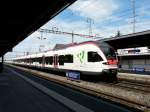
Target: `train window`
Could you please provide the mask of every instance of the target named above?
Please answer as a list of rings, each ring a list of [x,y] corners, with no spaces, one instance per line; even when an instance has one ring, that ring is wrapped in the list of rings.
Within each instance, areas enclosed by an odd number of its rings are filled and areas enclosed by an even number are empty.
[[[52,65],[53,61],[53,57],[51,56],[50,55],[49,60],[50,65]]]
[[[42,57],[38,57],[40,58],[37,58],[37,61],[40,63],[38,64],[42,64]]]
[[[2,62],[2,57],[0,57],[0,62]]]
[[[52,65],[53,61],[53,57],[51,55],[50,57],[46,57],[45,59],[45,63],[49,65]]]
[[[88,52],[88,62],[98,62],[103,60],[100,55],[96,52],[90,51],[92,52]]]
[[[73,63],[73,55],[65,55],[65,63]]]
[[[115,52],[112,48],[108,47],[102,47],[102,49],[107,59],[114,58],[116,58],[116,56]]]
[[[32,61],[28,58],[27,61],[29,63]]]
[[[40,65],[40,58],[36,58],[36,63],[37,61]]]
[[[24,63],[27,63],[27,61],[28,60],[24,59]]]
[[[45,57],[45,62],[48,66],[49,62],[49,57]]]
[[[30,63],[33,64],[33,60],[34,59],[30,58]]]
[[[59,58],[59,65],[64,65],[65,57],[64,55],[60,55]]]
[[[29,59],[29,60],[31,64],[33,63],[32,58]]]
[[[102,50],[108,60],[109,59],[116,58],[116,54],[114,49],[108,44],[104,42],[100,42],[99,44],[101,45],[99,45],[101,50]]]
[[[26,63],[29,63],[29,61],[30,60],[26,59]]]
[[[36,59],[37,58],[32,58],[32,62],[37,62]]]

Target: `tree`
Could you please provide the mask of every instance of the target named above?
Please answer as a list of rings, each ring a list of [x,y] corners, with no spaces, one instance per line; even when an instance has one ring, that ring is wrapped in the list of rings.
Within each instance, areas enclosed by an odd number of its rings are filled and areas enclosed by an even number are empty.
[[[122,35],[118,29],[116,36],[115,34],[115,37],[120,37]]]

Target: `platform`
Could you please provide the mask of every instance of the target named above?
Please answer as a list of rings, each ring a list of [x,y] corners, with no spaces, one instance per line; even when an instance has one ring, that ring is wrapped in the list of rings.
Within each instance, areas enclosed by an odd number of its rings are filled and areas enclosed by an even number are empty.
[[[1,74],[0,72],[0,112],[51,112],[70,112],[70,110],[66,107],[61,104],[48,96],[35,88],[31,85],[13,73],[8,70],[9,69],[4,68],[4,70]]]
[[[4,67],[4,71],[0,75],[0,112],[52,112],[73,112],[71,111],[80,112],[100,112],[98,111],[107,112],[112,112],[110,111],[117,112],[137,112],[138,110],[134,108],[128,107],[125,106],[118,103],[113,102],[109,100],[106,100],[86,94],[82,93],[78,91],[61,85],[42,78],[39,78],[35,76],[30,73],[16,68],[5,66]]]

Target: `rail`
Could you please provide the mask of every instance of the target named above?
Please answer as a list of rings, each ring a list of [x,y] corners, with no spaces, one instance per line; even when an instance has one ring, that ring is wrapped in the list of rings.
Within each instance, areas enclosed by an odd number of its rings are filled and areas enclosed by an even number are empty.
[[[126,106],[138,109],[142,111],[146,112],[150,111],[150,94],[147,92],[140,90],[136,90],[131,87],[130,88],[125,86],[121,87],[121,84],[119,87],[117,84],[113,83],[114,84],[106,83],[96,83],[84,81],[80,81],[80,83],[78,82],[67,80],[66,77],[59,76],[54,75],[50,75],[50,74],[34,70],[25,68],[12,65],[8,65],[11,67],[15,67],[15,68],[23,70],[23,71],[31,73],[33,75],[49,80],[65,86],[81,91],[85,93],[87,93],[95,96],[100,97],[116,102],[120,104],[126,105]]]

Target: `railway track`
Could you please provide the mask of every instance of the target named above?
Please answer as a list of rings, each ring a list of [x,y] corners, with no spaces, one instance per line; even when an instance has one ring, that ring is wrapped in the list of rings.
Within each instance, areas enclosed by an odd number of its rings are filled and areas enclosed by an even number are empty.
[[[145,104],[145,99],[146,101],[145,95],[147,97],[147,94],[149,96],[150,88],[148,84],[142,84],[134,82],[127,81],[123,81],[123,80],[113,83],[99,82],[97,82],[93,84],[93,82],[91,82],[81,81],[78,85],[77,83],[73,81],[73,82],[62,80],[64,78],[65,80],[65,77],[64,77],[60,80],[48,78],[47,76],[37,75],[38,72],[32,74],[40,77],[43,78],[45,78],[54,82],[56,82],[62,85],[70,87],[86,93],[94,95],[105,98],[106,99],[111,100],[115,102],[117,102],[121,104],[126,105],[130,107],[136,108],[145,112],[149,112],[150,111],[149,106],[150,108],[149,102],[149,98],[148,98],[148,102],[147,100]],[[141,97],[142,99],[144,98],[144,101],[140,101]],[[134,93],[133,99],[130,95],[130,94],[133,95]],[[107,87],[108,87],[108,90],[104,88]],[[96,88],[97,89],[92,89],[92,88]],[[89,87],[91,88],[87,88],[87,86]],[[124,97],[123,99],[120,97]],[[109,89],[110,93],[108,91]],[[83,83],[84,85],[81,84]],[[67,83],[68,82],[70,83]],[[116,92],[117,91],[119,92]]]
[[[123,80],[121,81],[117,81],[112,83],[104,82],[97,82],[98,84],[103,85],[113,86],[116,87],[114,86],[119,87],[124,89],[131,90],[136,92],[140,92],[138,91],[145,93],[150,93],[150,85],[149,84],[145,84],[141,83],[133,82],[125,80],[126,81]]]
[[[140,92],[138,91],[145,93],[150,93],[150,85],[145,83],[134,82],[130,80],[119,80],[113,83],[110,83],[102,81],[98,82],[100,81],[96,82],[97,83],[106,85],[113,86],[111,85],[115,86],[126,89],[131,90],[136,92]]]
[[[150,85],[141,83],[133,82],[129,81],[125,81],[121,80],[123,81],[119,81],[116,83],[114,85],[125,88],[132,89],[133,90],[134,89],[136,91],[140,91],[150,93]]]

